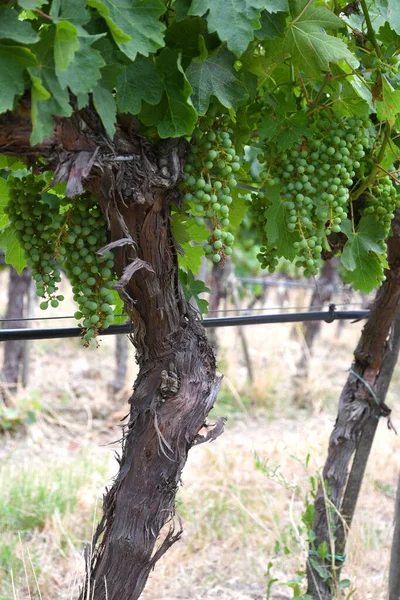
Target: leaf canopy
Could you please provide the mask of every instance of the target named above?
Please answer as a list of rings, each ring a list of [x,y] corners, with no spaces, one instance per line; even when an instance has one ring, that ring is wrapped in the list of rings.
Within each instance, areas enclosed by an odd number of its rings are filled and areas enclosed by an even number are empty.
[[[271,272],[282,260],[290,260],[307,275],[323,253],[333,249],[340,253],[346,280],[366,292],[381,282],[386,265],[385,242],[390,232],[390,219],[397,205],[400,146],[400,15],[395,0],[371,0],[364,9],[370,14],[350,14],[335,0],[178,0],[21,0],[0,7],[0,114],[30,105],[32,146],[52,137],[59,124],[87,107],[95,110],[109,144],[120,134],[121,122],[129,122],[137,135],[157,144],[161,139],[184,137],[190,145],[185,171],[178,184],[184,198],[182,206],[171,218],[174,235],[181,250],[179,264],[185,272],[188,293],[199,288],[189,274],[198,271],[205,248],[229,247],[225,259],[233,249],[224,241],[236,233],[239,240],[253,241],[253,253]],[[3,207],[8,201],[1,178],[0,228],[2,245],[7,248],[7,258],[21,268],[23,257]],[[0,165],[7,172],[26,168],[6,157]],[[334,245],[332,234],[340,234],[341,248]],[[208,210],[201,209],[204,195],[209,203]],[[335,137],[331,131],[336,126],[339,132]],[[221,188],[212,188],[217,179]],[[193,179],[190,192],[187,181]]]

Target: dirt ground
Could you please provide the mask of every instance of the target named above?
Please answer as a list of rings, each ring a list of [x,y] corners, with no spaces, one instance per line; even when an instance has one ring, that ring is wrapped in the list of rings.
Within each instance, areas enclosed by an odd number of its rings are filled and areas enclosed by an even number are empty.
[[[185,529],[182,538],[158,563],[142,596],[144,600],[264,600],[268,590],[267,563],[272,562],[271,575],[279,581],[271,587],[271,600],[293,597],[288,583],[305,565],[306,545],[301,529],[301,516],[310,487],[310,478],[322,468],[341,388],[346,379],[362,323],[324,324],[310,360],[310,375],[303,389],[307,407],[299,408],[293,401],[296,391],[296,365],[303,348],[302,325],[266,325],[244,329],[255,379],[250,384],[238,328],[219,330],[219,371],[226,376],[212,416],[227,415],[227,432],[212,444],[192,448],[184,472],[177,510]],[[126,403],[137,370],[131,348],[125,389],[113,395],[108,384],[113,379],[115,366],[115,340],[105,336],[98,348],[83,349],[78,339],[30,342],[28,387],[20,389],[14,402],[23,410],[34,410],[36,422],[15,433],[0,436],[0,487],[6,488],[24,470],[49,479],[49,490],[57,486],[49,474],[53,467],[60,472],[68,463],[71,474],[84,473],[76,487],[76,501],[72,510],[57,509],[18,541],[11,551],[0,550],[0,571],[8,582],[0,582],[0,600],[36,598],[43,600],[65,600],[75,598],[83,570],[82,550],[88,541],[101,508],[101,495],[117,468],[115,456],[121,431],[120,420],[127,412]],[[351,580],[352,600],[386,599],[394,501],[400,464],[399,439],[383,422],[379,426],[348,544],[348,553],[343,575]],[[393,424],[400,430],[400,418],[396,402],[400,389],[400,371],[397,367],[387,402],[393,410]],[[286,308],[307,306],[310,292],[292,291],[285,300]],[[5,271],[0,273],[0,316],[4,312],[7,284]],[[283,303],[279,291],[271,293],[265,308],[272,312]],[[66,302],[60,313],[69,316],[74,310],[65,288]],[[69,321],[51,321],[52,326],[71,325]],[[18,530],[7,534],[18,538]],[[45,316],[57,316],[50,310]],[[21,511],[31,510],[25,504]]]

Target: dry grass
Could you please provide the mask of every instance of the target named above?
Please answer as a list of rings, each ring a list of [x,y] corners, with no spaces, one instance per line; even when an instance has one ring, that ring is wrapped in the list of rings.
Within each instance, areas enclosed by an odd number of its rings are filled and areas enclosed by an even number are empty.
[[[301,521],[305,495],[309,488],[309,475],[322,468],[338,400],[362,324],[346,325],[338,337],[336,324],[324,325],[311,364],[311,373],[306,389],[310,409],[300,410],[291,403],[294,391],[293,377],[302,347],[301,327],[271,325],[245,329],[256,379],[250,386],[236,330],[221,330],[219,370],[227,374],[214,415],[228,414],[227,432],[212,444],[196,447],[190,453],[179,495],[178,512],[184,523],[184,537],[159,562],[143,595],[143,600],[265,600],[267,562],[273,561],[273,573],[282,583],[291,579],[304,564],[304,542],[293,532]],[[83,572],[82,548],[91,535],[95,507],[103,486],[116,469],[111,447],[104,446],[120,437],[115,418],[122,415],[130,386],[120,398],[111,401],[105,390],[113,369],[113,341],[106,337],[98,350],[81,350],[78,341],[49,341],[32,343],[31,384],[19,397],[40,403],[36,423],[25,432],[3,437],[0,449],[0,526],[3,530],[0,545],[0,600],[12,600],[10,569],[14,572],[15,599],[38,598],[37,583],[43,600],[68,600],[76,596],[76,584]],[[355,589],[353,600],[385,599],[395,488],[400,464],[399,439],[382,423],[379,428],[349,541],[345,575],[349,576]],[[47,490],[49,503],[41,507],[41,518],[25,527],[9,518],[5,526],[7,511],[26,516],[39,502],[38,490]],[[282,585],[273,586],[271,599],[290,598],[290,589]],[[397,369],[388,401],[391,406],[400,388],[400,373]],[[23,495],[27,472],[36,474],[30,478],[31,496]],[[267,473],[256,468],[255,454],[267,464]],[[305,305],[308,298],[292,297],[291,305]],[[128,377],[132,381],[136,370],[132,363]],[[17,489],[10,503],[11,486]],[[276,306],[277,298],[271,297],[270,306]],[[308,473],[304,465],[309,454]],[[400,426],[395,413],[394,424]]]

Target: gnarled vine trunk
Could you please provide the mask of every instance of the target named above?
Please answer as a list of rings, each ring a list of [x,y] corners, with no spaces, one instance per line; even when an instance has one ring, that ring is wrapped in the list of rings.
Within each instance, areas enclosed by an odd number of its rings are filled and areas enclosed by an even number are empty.
[[[394,326],[400,310],[400,216],[399,211],[392,225],[393,235],[388,241],[388,259],[390,269],[385,271],[386,280],[378,291],[368,319],[354,354],[355,358],[347,381],[341,394],[337,419],[329,442],[328,455],[322,474],[324,485],[319,486],[315,502],[315,518],[313,527],[315,538],[308,562],[308,592],[313,600],[331,600],[345,557],[346,536],[343,527],[350,527],[369,453],[380,416],[389,416],[390,411],[384,402],[396,361],[399,348],[393,339]],[[330,554],[325,561],[318,558],[315,551],[322,542],[327,542]],[[356,452],[352,470],[348,478],[348,466]],[[336,565],[333,571],[332,564]]]
[[[46,158],[55,175],[55,181],[67,181],[67,195],[72,197],[88,190],[98,199],[109,225],[110,241],[120,279],[116,285],[132,322],[132,339],[140,369],[130,401],[129,419],[124,431],[119,473],[104,498],[102,518],[95,534],[91,550],[87,557],[87,574],[80,598],[98,600],[134,600],[139,597],[156,562],[180,536],[181,528],[175,526],[175,498],[188,452],[193,445],[216,436],[223,431],[223,420],[205,437],[197,435],[214,403],[219,386],[214,355],[197,314],[185,299],[178,278],[177,250],[170,227],[170,208],[181,203],[177,185],[181,176],[187,145],[184,140],[166,140],[154,145],[133,132],[131,125],[120,125],[112,142],[106,137],[96,111],[87,108],[67,119],[58,119],[53,135],[34,148],[29,145],[30,125],[29,112],[19,109],[0,117],[0,152],[30,157],[38,155]]]
[[[175,533],[173,521],[175,497],[187,455],[214,402],[218,386],[215,374],[215,359],[196,314],[186,301],[179,285],[176,253],[169,225],[170,192],[153,185],[150,173],[145,184],[144,202],[119,203],[109,206],[110,200],[103,195],[102,203],[110,219],[113,240],[133,238],[115,251],[121,276],[120,291],[133,320],[132,340],[135,345],[140,369],[131,399],[129,421],[125,431],[119,475],[104,499],[104,514],[94,538],[90,577],[82,594],[82,599],[87,597],[88,587],[96,600],[134,600],[140,596],[150,571],[158,559],[180,535],[180,529]],[[155,552],[155,545],[161,530],[168,521],[172,522]],[[174,147],[171,156],[178,151]]]

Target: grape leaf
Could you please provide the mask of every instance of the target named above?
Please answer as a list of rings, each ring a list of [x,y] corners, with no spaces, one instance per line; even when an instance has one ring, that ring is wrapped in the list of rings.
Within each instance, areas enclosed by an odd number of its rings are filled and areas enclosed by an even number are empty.
[[[199,271],[204,253],[203,249],[201,245],[192,245],[192,242],[202,242],[207,239],[209,233],[206,227],[197,225],[194,218],[180,213],[174,213],[171,218],[171,225],[174,237],[181,248],[184,254],[178,253],[178,262],[180,267],[186,270],[189,269],[195,273]]]
[[[67,21],[61,21],[56,24],[56,32],[54,42],[54,51],[55,65],[59,71],[65,71],[74,58],[75,52],[79,49],[80,45],[78,37],[78,31],[74,25]]]
[[[233,230],[237,230],[242,222],[245,216],[248,209],[248,204],[247,200],[248,196],[244,191],[237,188],[235,188],[231,193],[233,200],[232,204],[230,206],[229,216],[230,226]]]
[[[30,68],[29,73],[33,82],[32,97],[32,110],[33,128],[31,136],[31,141],[32,145],[39,143],[46,137],[52,134],[54,127],[53,115],[65,116],[67,117],[72,114],[72,108],[69,102],[69,93],[67,89],[62,89],[56,75],[54,62],[53,43],[55,34],[54,30],[43,30],[41,40],[35,47],[39,63],[38,67]],[[45,89],[49,94],[46,98]]]
[[[77,95],[92,92],[97,83],[101,78],[101,73],[100,69],[105,66],[105,62],[100,52],[96,49],[91,47],[94,42],[104,35],[85,36],[79,36],[80,47],[75,53],[74,59],[65,71],[56,70],[61,88],[70,88],[73,93]]]
[[[398,34],[400,35],[400,13],[398,4],[398,0],[376,0],[376,9],[377,14],[383,21],[387,21],[392,29]],[[376,31],[377,28],[374,18],[372,22]],[[381,25],[381,19],[378,22],[378,29]]]
[[[329,70],[329,62],[335,63],[342,59],[354,60],[354,56],[343,41],[326,33],[324,29],[338,29],[343,27],[343,22],[325,6],[318,6],[308,0],[289,0],[289,6],[291,18],[282,46],[283,54],[290,54],[293,64],[301,70],[317,76],[323,70]]]
[[[107,133],[112,141],[115,132],[116,112],[116,105],[114,97],[110,91],[98,84],[93,90],[93,103],[101,119]]]
[[[221,40],[227,43],[228,48],[238,56],[244,53],[249,44],[254,38],[254,31],[261,27],[260,16],[261,8],[265,8],[265,3],[258,0],[193,0],[189,13],[192,15],[202,16],[209,11],[206,17],[208,24],[208,28],[210,32],[216,32]]]
[[[333,109],[341,114],[348,116],[358,116],[363,115],[367,117],[370,111],[369,110],[370,106],[368,102],[363,99],[352,85],[346,80],[339,83],[335,92],[336,93],[331,94]]]
[[[346,270],[350,272],[345,278],[354,285],[354,289],[367,293],[373,290],[380,282],[379,278],[382,274],[383,268],[385,265],[385,260],[378,255],[385,253],[377,241],[385,239],[385,235],[384,226],[372,216],[366,216],[361,219],[355,233],[352,230],[352,224],[348,219],[342,221],[341,228],[348,238],[343,250],[341,257],[341,261]]]
[[[33,44],[40,39],[28,21],[23,21],[19,20],[17,11],[7,7],[0,7],[0,39],[10,39],[25,44]]]
[[[204,282],[199,279],[196,279],[191,269],[183,270],[180,266],[179,271],[179,277],[184,291],[185,297],[189,303],[192,298],[196,301],[200,314],[208,314],[208,302],[205,300],[198,297],[202,293],[209,293],[212,291],[207,287],[205,286]]]
[[[215,96],[224,107],[231,109],[236,109],[239,103],[242,102],[248,98],[248,93],[245,87],[238,77],[234,67],[235,57],[227,50],[223,48],[217,52],[208,56],[203,60],[194,59],[187,70],[186,75],[192,87],[191,101],[199,114],[203,115],[207,112],[212,96]]]
[[[15,236],[13,228],[7,225],[0,233],[0,247],[5,250],[5,262],[10,265],[14,266],[19,275],[26,265],[26,260],[22,249],[18,241]]]
[[[194,108],[188,102],[192,89],[180,65],[180,58],[178,52],[165,48],[156,59],[156,65],[163,84],[163,95],[161,101],[155,107],[145,103],[140,114],[140,118],[145,125],[157,125],[157,130],[161,138],[176,137],[191,134],[197,119],[197,114]]]
[[[379,119],[383,121],[388,121],[391,126],[396,122],[396,117],[400,112],[400,90],[395,90],[385,75],[382,78],[382,87],[383,101],[377,102],[377,114]]]
[[[188,15],[188,14],[192,0],[174,0],[173,5],[173,7],[175,11],[176,17],[176,21],[179,21],[185,19]]]
[[[134,61],[138,53],[147,56],[165,45],[163,35],[165,28],[159,17],[165,12],[166,8],[162,0],[87,0],[88,5],[97,9],[99,13],[105,20],[115,41],[122,52]]]
[[[46,1],[47,0],[18,0],[18,4],[22,9],[29,10],[35,10],[36,8],[40,8]]]
[[[24,75],[24,71],[29,67],[36,65],[37,61],[35,55],[27,48],[16,46],[6,45],[0,44],[0,113],[13,109],[14,100],[15,96],[22,94],[25,88]]]
[[[265,39],[263,38],[273,39],[281,36],[284,30],[286,22],[287,12],[283,12],[271,13],[264,10],[261,14],[261,28],[255,32],[255,36],[259,39]]]
[[[175,49],[181,52],[182,64],[185,70],[193,58],[198,57],[203,52],[199,52],[200,45],[204,45],[204,37],[210,38],[205,31],[206,27],[206,20],[196,17],[189,17],[181,21],[177,21],[171,24],[166,31],[165,40],[166,46],[171,49]],[[207,54],[207,49],[204,54],[204,59]]]
[[[184,253],[184,255],[178,254],[178,261],[179,267],[184,269],[193,271],[195,273],[199,272],[204,255],[204,251],[201,245],[192,245],[188,243],[183,243],[181,247]]]
[[[298,113],[291,116],[279,113],[275,116],[271,114],[265,116],[260,123],[258,130],[261,138],[267,141],[272,141],[276,144],[279,151],[283,152],[292,147],[295,143],[299,143],[302,137],[309,137],[314,135],[307,126],[307,117],[305,113]]]
[[[86,3],[81,0],[58,0],[55,2],[53,1],[51,5],[50,15],[55,23],[61,20],[69,21],[69,22],[75,25],[85,25],[90,19],[90,15],[85,6]]]
[[[139,56],[134,62],[124,66],[117,80],[116,91],[116,98],[119,111],[124,112],[129,112],[135,115],[139,113],[141,109],[143,100],[152,105],[160,103],[163,91],[163,83],[153,59]]]
[[[267,11],[271,13],[282,12],[289,11],[288,0],[265,0],[267,1],[263,4],[263,8]]]
[[[124,312],[125,310],[123,301],[119,295],[115,290],[111,290],[114,297],[114,312],[113,310],[114,319],[113,324],[123,324],[127,322],[129,318]]]
[[[293,248],[294,241],[300,241],[300,237],[298,231],[289,232],[287,228],[287,211],[284,206],[284,199],[281,199],[280,192],[280,186],[273,186],[266,189],[265,193],[270,203],[266,212],[267,223],[266,228],[266,232],[269,246],[275,247],[279,256],[283,256],[289,260],[293,260],[297,255],[297,251]]]

